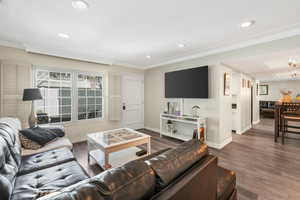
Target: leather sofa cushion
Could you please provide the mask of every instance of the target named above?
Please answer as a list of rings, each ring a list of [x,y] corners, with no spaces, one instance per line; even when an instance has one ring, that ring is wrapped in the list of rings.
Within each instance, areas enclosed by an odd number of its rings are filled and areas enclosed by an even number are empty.
[[[223,168],[222,167],[218,167],[218,174],[217,193],[217,200],[226,200],[230,199],[230,197],[234,195],[236,184],[236,176],[234,172]]]
[[[15,183],[15,187],[12,195],[11,200],[32,200],[38,197],[42,193],[53,192],[69,186],[83,180],[88,178],[88,177],[76,161],[71,161],[63,164],[57,165],[57,166],[37,171],[26,175],[18,176]]]
[[[135,160],[117,168],[113,168],[95,176],[87,180],[85,180],[79,183],[63,189],[60,193],[46,196],[40,200],[80,200],[78,199],[87,200],[148,200],[154,195],[155,181],[155,175],[152,169],[144,162],[139,160]]]
[[[96,185],[88,183],[90,179],[88,179],[75,184],[74,184],[66,188],[65,188],[58,192],[47,195],[38,199],[39,200],[108,200],[101,193],[99,189]]]
[[[9,200],[9,198],[11,194],[14,187],[15,178],[18,171],[18,166],[10,151],[6,141],[0,135],[0,199],[3,200]]]
[[[183,143],[174,149],[165,152],[155,157],[145,161],[155,172],[157,177],[156,180],[157,181],[156,186],[157,192],[165,187],[173,180],[181,174],[195,163],[208,154],[208,149],[207,145],[200,142],[199,140],[194,139]]]
[[[60,164],[74,160],[75,160],[75,158],[69,148],[61,148],[59,149],[51,150],[46,152],[40,153],[34,155],[28,156],[23,156],[22,159],[21,166],[20,166],[18,175],[22,175],[30,173],[39,170],[55,166],[59,164]]]

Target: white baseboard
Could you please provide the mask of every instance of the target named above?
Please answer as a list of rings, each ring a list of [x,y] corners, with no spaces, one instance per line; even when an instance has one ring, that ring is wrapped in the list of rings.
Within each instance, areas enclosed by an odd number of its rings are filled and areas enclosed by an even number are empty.
[[[239,132],[235,133],[241,135],[245,133],[246,132],[251,129],[251,125],[248,126],[244,129]]]
[[[206,141],[206,144],[210,147],[218,149],[222,149],[224,147],[228,144],[232,142],[232,136],[230,136],[221,143],[219,144],[220,143],[209,142],[211,141]],[[152,131],[159,133],[160,133],[160,129],[148,127],[144,127],[144,128],[149,130]]]
[[[147,129],[154,132],[160,133],[160,129],[148,127],[144,127],[144,129]]]
[[[256,125],[256,124],[260,123],[260,120],[256,120],[258,121],[254,121],[252,124]]]
[[[206,141],[206,144],[210,147],[218,149],[222,149],[224,147],[228,144],[232,142],[232,136],[230,136],[221,143],[213,143],[215,142]]]

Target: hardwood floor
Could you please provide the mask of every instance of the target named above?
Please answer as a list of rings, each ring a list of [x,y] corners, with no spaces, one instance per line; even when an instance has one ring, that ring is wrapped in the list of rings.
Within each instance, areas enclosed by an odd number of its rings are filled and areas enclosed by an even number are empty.
[[[273,136],[273,120],[269,119],[263,119],[261,123],[242,135],[233,134],[233,141],[221,150],[218,150],[210,148],[210,152],[218,157],[219,161],[219,165],[232,170],[236,172],[237,176],[237,183],[239,200],[300,200],[300,139],[290,138],[286,139],[286,144],[274,143]],[[87,163],[87,147],[86,143],[79,143],[74,145],[74,153],[80,163],[88,172],[92,176],[102,171],[97,165],[93,164],[90,167]],[[163,137],[161,139],[157,133],[147,130],[140,130],[152,136],[151,143],[153,152],[170,147],[174,147],[180,144],[180,141]]]

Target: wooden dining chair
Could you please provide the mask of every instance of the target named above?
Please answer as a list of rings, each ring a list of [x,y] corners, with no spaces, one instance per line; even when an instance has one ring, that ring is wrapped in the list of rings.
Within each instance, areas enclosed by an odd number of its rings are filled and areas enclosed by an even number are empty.
[[[282,129],[281,127],[282,133],[282,144],[284,144],[285,136],[286,138],[287,133],[298,134],[300,134],[300,131],[295,131],[298,129],[300,129],[300,103],[283,103],[283,110],[281,115],[282,123]],[[289,122],[299,123],[299,127],[298,124],[294,125],[289,125]],[[289,128],[293,128],[295,130],[290,130]]]

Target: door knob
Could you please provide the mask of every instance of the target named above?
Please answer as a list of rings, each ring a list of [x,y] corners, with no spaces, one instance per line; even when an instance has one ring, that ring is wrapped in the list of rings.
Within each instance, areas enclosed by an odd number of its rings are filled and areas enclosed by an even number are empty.
[[[124,102],[122,108],[123,106],[123,110],[126,110],[126,107]]]

